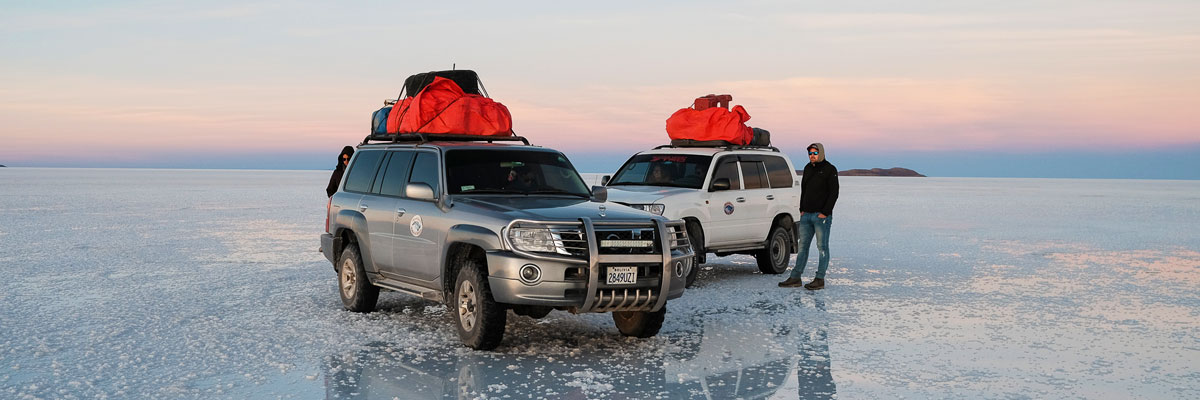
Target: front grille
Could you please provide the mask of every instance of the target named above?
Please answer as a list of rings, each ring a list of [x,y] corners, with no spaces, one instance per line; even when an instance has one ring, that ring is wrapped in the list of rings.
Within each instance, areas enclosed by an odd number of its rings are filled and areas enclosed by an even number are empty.
[[[551,228],[551,232],[556,243],[556,246],[566,251],[570,256],[588,258],[588,244],[585,233],[580,228]]]
[[[658,254],[661,250],[654,227],[637,228],[605,228],[596,230],[598,250],[599,254]]]

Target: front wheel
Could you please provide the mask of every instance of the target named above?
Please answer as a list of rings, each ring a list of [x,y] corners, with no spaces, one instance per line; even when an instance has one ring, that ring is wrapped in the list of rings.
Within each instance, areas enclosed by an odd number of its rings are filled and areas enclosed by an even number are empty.
[[[379,293],[379,288],[373,285],[366,276],[361,257],[356,244],[349,244],[343,251],[340,258],[338,273],[339,291],[345,310],[364,313],[373,311],[376,305]]]
[[[617,327],[622,335],[643,338],[647,338],[655,336],[661,328],[665,318],[666,309],[665,306],[661,309],[653,312],[643,311],[616,311],[612,312],[612,316]]]
[[[755,255],[757,263],[761,272],[765,274],[779,274],[784,272],[788,266],[788,260],[790,255],[789,248],[791,237],[789,233],[783,226],[775,225],[771,230],[768,239],[767,247],[757,252]]]
[[[455,285],[454,296],[451,302],[457,322],[457,330],[462,342],[469,347],[480,350],[490,350],[498,347],[504,335],[507,313],[506,309],[502,305],[495,302],[490,291],[486,278],[480,270],[480,266],[473,262],[469,262],[460,269]]]

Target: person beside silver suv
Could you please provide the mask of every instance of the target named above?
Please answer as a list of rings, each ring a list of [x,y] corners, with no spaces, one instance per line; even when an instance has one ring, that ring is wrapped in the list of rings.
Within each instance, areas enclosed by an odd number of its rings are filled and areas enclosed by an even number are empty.
[[[526,139],[416,134],[388,137],[385,143],[369,137],[356,150],[339,189],[329,200],[326,231],[321,237],[322,250],[338,274],[339,292],[346,310],[368,313],[374,309],[380,289],[407,293],[447,304],[455,317],[462,342],[475,349],[494,349],[502,341],[508,311],[539,319],[555,309],[577,313],[610,312],[621,334],[645,338],[657,334],[665,316],[667,300],[683,296],[684,278],[692,268],[693,256],[683,223],[606,201],[605,187],[589,189],[565,155],[555,150],[529,145]],[[523,144],[503,143],[519,139]]]

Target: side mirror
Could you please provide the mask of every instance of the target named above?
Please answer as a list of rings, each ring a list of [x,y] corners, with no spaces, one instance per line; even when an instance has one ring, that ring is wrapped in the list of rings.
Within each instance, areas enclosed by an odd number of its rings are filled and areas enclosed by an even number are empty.
[[[603,175],[601,179],[601,185],[602,185],[606,186],[611,179],[611,175]]]
[[[607,201],[608,192],[606,186],[593,186],[591,196],[593,201],[602,203]]]
[[[427,183],[408,183],[405,190],[405,196],[412,199],[427,201],[435,201],[435,196],[433,190]]]
[[[718,178],[712,183],[710,187],[710,191],[718,191],[729,190],[731,186],[731,181],[727,178]]]

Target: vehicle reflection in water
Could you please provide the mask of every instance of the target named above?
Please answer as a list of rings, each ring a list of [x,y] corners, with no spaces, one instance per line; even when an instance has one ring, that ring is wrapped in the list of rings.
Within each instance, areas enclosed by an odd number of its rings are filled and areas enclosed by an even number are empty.
[[[627,399],[661,398],[668,399],[760,399],[775,398],[830,399],[836,392],[831,373],[823,300],[806,294],[795,299],[803,320],[793,321],[797,309],[780,304],[757,305],[755,310],[694,314],[684,328],[662,333],[661,346],[635,351],[622,350],[628,343],[616,337],[609,343],[591,343],[578,351],[523,351],[515,354],[478,352],[463,348],[409,349],[377,341],[355,352],[327,357],[324,376],[328,399],[430,399],[531,398],[581,399],[598,398]]]

